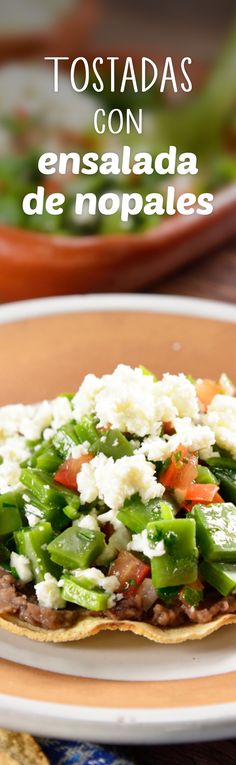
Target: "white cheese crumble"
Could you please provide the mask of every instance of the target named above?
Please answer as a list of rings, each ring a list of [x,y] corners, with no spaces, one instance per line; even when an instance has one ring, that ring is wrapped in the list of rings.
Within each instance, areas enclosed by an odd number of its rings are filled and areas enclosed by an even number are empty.
[[[167,397],[167,401],[170,401],[174,410],[175,410],[174,417],[189,417],[194,420],[198,418],[199,412],[199,403],[195,387],[187,377],[182,373],[176,375],[172,375],[168,373],[165,373],[161,381],[157,382],[156,384],[160,398],[163,397]],[[173,416],[171,416],[169,421],[173,422]],[[169,418],[160,417],[164,421]]]
[[[72,419],[72,411],[70,401],[64,396],[60,396],[52,401],[45,400],[37,404],[29,405],[18,404],[14,405],[10,405],[0,408],[0,437],[5,437],[14,436],[19,433],[28,440],[38,440],[44,431],[46,441],[57,429]]]
[[[84,379],[78,391],[75,395],[72,401],[73,410],[75,418],[79,422],[84,415],[93,413],[95,410],[95,404],[96,398],[99,393],[103,387],[103,378],[98,378],[93,374],[87,374]]]
[[[229,395],[217,394],[213,399],[208,408],[207,414],[202,416],[202,420],[211,428],[215,435],[215,439],[218,446],[230,452],[236,460],[236,399]]]
[[[145,438],[139,451],[147,456],[149,460],[158,461],[164,461],[168,458],[178,449],[181,444],[189,448],[193,452],[200,452],[201,457],[204,450],[204,457],[210,454],[212,446],[215,442],[215,438],[214,431],[207,425],[201,425],[192,423],[190,417],[185,417],[181,418],[175,418],[173,422],[173,426],[176,432],[173,436],[166,435],[162,438],[158,436]]]
[[[60,591],[59,584],[55,578],[49,573],[45,573],[44,580],[35,585],[35,589],[39,605],[43,607],[55,609],[60,609],[65,607],[65,602]]]
[[[11,461],[6,458],[0,466],[0,492],[3,493],[7,492],[10,490],[16,490],[21,487],[20,478],[21,469],[19,463],[15,461]]]
[[[165,548],[163,540],[159,541],[160,542],[151,543],[147,535],[147,528],[140,533],[133,535],[131,541],[128,543],[127,548],[128,550],[132,550],[143,553],[147,557],[151,559],[152,558],[161,556],[165,554]]]
[[[31,407],[26,407],[22,404],[17,404],[15,405],[8,405],[0,408],[0,437],[5,438],[16,434],[20,432],[20,424],[22,419],[25,415],[25,410],[31,409]]]
[[[28,523],[30,527],[33,527],[39,523],[43,518],[43,512],[38,508],[32,504],[26,501],[25,508],[25,512]],[[24,496],[23,494],[23,498],[24,500]]]
[[[98,569],[94,567],[84,569],[76,569],[71,571],[72,575],[79,579],[86,579],[108,592],[113,593],[119,589],[120,585],[119,579],[116,575],[106,576]]]
[[[66,396],[60,396],[52,401],[51,406],[51,410],[52,418],[51,427],[56,430],[69,422],[72,418],[72,410],[70,402]]]
[[[141,453],[145,455],[149,460],[154,461],[159,461],[164,462],[176,448],[170,442],[170,440],[164,437],[156,436],[149,436],[143,440],[142,446],[138,449],[136,453]],[[179,440],[176,442],[179,443]]]
[[[112,375],[106,375],[102,378],[103,384],[103,388],[96,397],[95,406],[95,412],[99,419],[99,424],[102,426],[109,422],[113,427],[118,428],[123,432],[133,433],[142,437],[154,430],[157,431],[160,426],[156,415],[155,384],[152,376],[144,375],[141,369],[133,369],[129,366],[119,365],[115,370]]]
[[[47,427],[43,432],[43,438],[45,441],[49,441],[54,435],[54,429],[51,427]]]
[[[27,446],[26,441],[24,437],[17,434],[9,437],[0,444],[0,456],[4,459],[14,462],[20,463],[26,460],[30,455],[30,451]]]
[[[127,431],[141,437],[150,434],[157,434],[160,430],[160,423],[164,421],[173,421],[174,417],[181,417],[188,416],[196,420],[199,413],[199,406],[195,388],[184,374],[174,375],[166,374],[157,383],[151,375],[144,375],[140,368],[133,369],[120,363],[111,375],[105,375],[100,379],[92,375],[87,375],[73,400],[74,414],[78,421],[84,414],[95,413],[99,419],[100,426],[105,426],[108,422],[113,427],[117,427],[123,432]]]
[[[221,387],[222,393],[230,396],[234,396],[235,394],[235,387],[234,385],[226,373],[222,373],[219,379],[219,383]]]
[[[32,441],[40,439],[42,433],[44,429],[48,427],[51,423],[52,417],[52,412],[51,405],[49,401],[46,400],[41,403],[30,407],[24,407],[25,413],[22,418],[19,424],[20,433],[22,433],[27,439]]]
[[[73,525],[76,525],[81,528],[85,528],[89,529],[93,531],[100,531],[99,525],[97,519],[97,515],[96,510],[93,510],[92,512],[75,521]]]
[[[108,607],[111,608],[115,603],[116,599],[113,593],[116,593],[120,586],[119,578],[116,575],[106,576],[98,569],[94,567],[86,569],[76,569],[71,572],[73,576],[75,576],[79,580],[87,579],[93,585],[97,587],[101,587],[105,591],[111,595],[108,602]]]
[[[117,530],[123,526],[123,524],[117,517],[117,512],[116,510],[112,510],[110,509],[99,515],[99,523],[103,524],[110,523],[112,524],[114,529]]]
[[[28,558],[15,552],[12,552],[10,558],[10,563],[11,567],[15,569],[21,581],[26,584],[33,580],[33,577],[30,565],[30,562]]]
[[[36,526],[40,521],[41,520],[43,516],[41,516],[41,518],[37,517],[36,515],[32,513],[27,513],[26,511],[26,516],[28,523],[29,526],[32,527]]]
[[[79,458],[84,455],[89,453],[90,445],[91,444],[87,441],[86,441],[81,444],[75,445],[73,446],[71,451],[70,456],[75,459]]]
[[[145,503],[150,499],[163,496],[164,487],[158,483],[154,475],[155,471],[155,466],[146,460],[143,454],[139,454],[128,457],[126,456],[114,461],[112,457],[108,458],[104,454],[100,453],[89,463],[83,464],[81,470],[77,476],[77,486],[81,496],[81,503],[92,502],[98,498],[103,501],[111,510],[116,511],[122,507],[126,498],[130,497],[138,492]]]
[[[20,475],[21,471],[20,464],[30,456],[30,452],[26,445],[26,442],[24,437],[17,434],[7,437],[0,445],[0,456],[3,461],[0,465],[0,491],[4,492],[20,487]]]

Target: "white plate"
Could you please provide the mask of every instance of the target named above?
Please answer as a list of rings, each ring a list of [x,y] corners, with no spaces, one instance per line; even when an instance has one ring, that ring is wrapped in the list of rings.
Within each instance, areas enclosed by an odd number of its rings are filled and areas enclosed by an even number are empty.
[[[114,633],[104,633],[77,643],[57,644],[43,644],[30,641],[26,638],[16,636],[0,630],[0,654],[1,658],[48,671],[80,677],[104,680],[145,681],[177,680],[212,676],[236,671],[236,652],[235,648],[236,626],[231,625],[201,641],[191,641],[177,645],[157,645],[145,639],[131,634]]]
[[[63,674],[103,680],[145,681],[180,680],[225,674],[236,670],[236,657],[235,646],[236,628],[232,626],[209,637],[201,643],[197,641],[177,646],[158,646],[132,635],[104,634],[75,645],[54,645],[35,643],[0,631],[0,654],[2,658],[32,667]],[[118,742],[140,742],[144,743],[185,741],[233,735],[236,718],[236,703],[231,703],[185,708],[164,709],[99,708],[50,703],[17,698],[9,696],[0,696],[0,725],[9,725],[9,712],[12,725],[39,734]],[[0,307],[0,323],[11,322],[38,316],[85,311],[145,311],[220,319],[236,323],[236,307],[211,301],[168,296],[96,295],[92,296],[52,298],[5,305]]]

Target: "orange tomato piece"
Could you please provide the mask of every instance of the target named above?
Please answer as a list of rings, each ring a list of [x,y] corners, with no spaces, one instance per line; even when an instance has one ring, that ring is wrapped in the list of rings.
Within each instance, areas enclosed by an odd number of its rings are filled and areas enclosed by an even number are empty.
[[[109,571],[109,575],[116,575],[120,582],[120,586],[119,591],[123,593],[124,597],[127,597],[135,593],[138,587],[144,579],[150,575],[150,566],[145,563],[129,552],[124,550],[119,552],[117,559],[111,564]]]
[[[196,455],[189,453],[185,447],[181,445],[172,456],[170,464],[162,475],[160,480],[165,487],[166,488],[176,489],[181,491],[184,497],[188,488],[195,479],[197,475],[197,459]]]
[[[80,471],[83,464],[90,462],[93,458],[93,454],[85,454],[77,458],[69,458],[60,466],[55,475],[54,478],[57,482],[72,490],[77,490],[77,483],[76,479],[77,475]]]
[[[203,502],[209,503],[213,502],[215,497],[218,492],[218,486],[215,484],[204,484],[192,483],[189,487],[185,496],[185,500],[189,500],[197,502]]]
[[[197,381],[196,386],[197,394],[200,401],[206,409],[210,404],[215,395],[221,393],[221,388],[219,383],[210,379],[202,379]]]

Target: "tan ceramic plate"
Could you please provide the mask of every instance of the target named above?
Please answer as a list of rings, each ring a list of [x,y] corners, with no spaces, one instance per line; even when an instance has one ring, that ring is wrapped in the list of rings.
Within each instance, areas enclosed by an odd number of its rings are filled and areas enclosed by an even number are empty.
[[[9,725],[9,714],[12,726],[37,733],[110,741],[171,742],[234,735],[236,715],[236,682],[235,627],[227,627],[202,642],[202,650],[193,643],[191,648],[182,646],[165,646],[165,655],[161,653],[163,646],[154,645],[150,651],[149,643],[133,636],[121,636],[120,651],[121,681],[117,667],[119,660],[117,640],[114,649],[114,673],[112,669],[112,635],[78,646],[78,659],[76,663],[76,645],[73,654],[74,670],[67,653],[68,647],[60,647],[60,657],[55,647],[49,657],[44,645],[40,646],[41,656],[35,655],[32,642],[19,643],[20,639],[2,631],[0,638],[1,659],[0,664],[0,725]],[[222,369],[235,378],[233,349],[236,341],[236,308],[224,304],[179,298],[126,295],[60,298],[9,305],[0,307],[0,337],[1,357],[0,404],[19,401],[27,402],[56,395],[59,391],[74,390],[86,372],[93,371],[98,374],[110,371],[119,362],[134,364],[142,363],[159,374],[164,370],[190,372],[194,375],[217,377]],[[132,670],[126,670],[132,655]],[[153,677],[151,670],[150,655],[153,663]]]

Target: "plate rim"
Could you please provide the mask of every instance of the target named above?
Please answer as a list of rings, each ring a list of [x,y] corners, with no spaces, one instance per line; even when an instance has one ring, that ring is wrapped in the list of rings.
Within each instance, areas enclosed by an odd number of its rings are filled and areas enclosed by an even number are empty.
[[[41,701],[34,701],[17,697],[0,694],[1,724],[9,726],[9,714],[13,712],[14,728],[19,730],[23,728],[29,732],[39,735],[69,739],[73,738],[77,740],[118,744],[134,743],[147,744],[184,743],[231,737],[235,735],[236,702],[190,707],[148,709],[97,707],[77,705],[67,705]],[[64,730],[61,726],[64,721]]]
[[[200,298],[167,294],[166,295],[149,293],[142,294],[136,293],[98,293],[94,294],[55,296],[47,298],[19,301],[0,305],[0,323],[9,323],[45,316],[78,312],[109,312],[123,311],[132,312],[149,312],[205,318],[225,322],[236,322],[236,305],[226,302]]]
[[[9,713],[13,711],[14,726],[19,729],[23,727],[36,734],[68,738],[72,737],[110,743],[177,743],[215,739],[235,735],[236,702],[227,702],[212,705],[156,709],[116,708],[102,708],[82,705],[74,706],[20,698],[19,710],[19,696],[0,694],[1,724],[9,724]],[[16,322],[44,316],[78,312],[120,312],[148,312],[195,317],[236,323],[236,306],[225,302],[185,296],[152,294],[124,293],[99,294],[72,295],[50,297],[4,304],[0,306],[0,324]],[[64,729],[59,727],[64,719]]]

